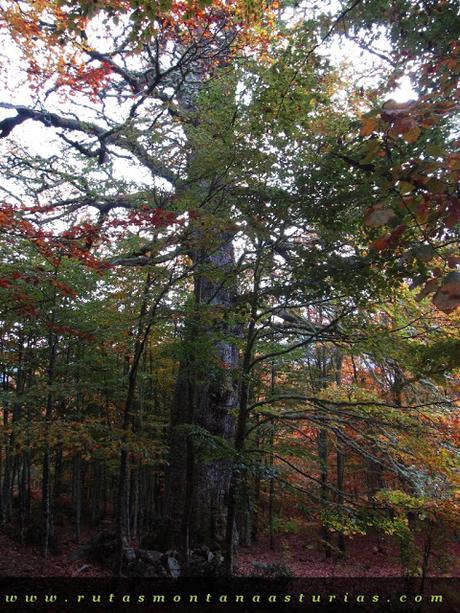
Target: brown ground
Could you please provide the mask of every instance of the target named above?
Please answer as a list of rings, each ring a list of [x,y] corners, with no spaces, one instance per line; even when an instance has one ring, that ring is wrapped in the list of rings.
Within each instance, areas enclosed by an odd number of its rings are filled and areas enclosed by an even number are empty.
[[[340,561],[334,554],[330,560],[326,560],[323,549],[311,535],[290,534],[276,537],[274,550],[270,550],[267,537],[261,537],[258,543],[251,546],[239,548],[236,574],[245,576],[266,574],[264,570],[258,567],[257,562],[278,564],[288,570],[292,576],[303,577],[376,577],[399,576],[403,574],[397,545],[389,540],[383,543],[383,552],[378,551],[376,540],[372,536],[356,537],[347,541],[347,558]],[[78,547],[72,535],[61,530],[59,541],[62,553],[49,556],[46,560],[41,556],[39,548],[28,545],[23,546],[8,536],[6,532],[0,532],[0,577],[12,576],[43,577],[57,576],[76,577],[104,577],[112,575],[110,570],[84,560],[73,561],[69,559],[73,551]],[[439,547],[441,554],[435,549],[429,571],[431,576],[460,576],[460,541],[452,539]],[[82,542],[88,540],[94,533],[87,531],[82,534]]]
[[[38,547],[28,545],[24,546],[8,537],[4,532],[0,532],[0,577],[10,576],[45,577],[56,577],[60,576],[73,577],[100,577],[111,576],[111,572],[92,563],[84,560],[72,561],[68,558],[78,546],[71,534],[61,534],[59,542],[62,553],[55,555],[50,554],[47,559],[43,558]],[[90,532],[82,534],[82,542],[92,537]]]
[[[273,551],[269,548],[268,537],[262,537],[259,543],[245,548],[240,548],[237,560],[237,573],[243,575],[263,574],[253,564],[258,561],[267,563],[272,562],[287,568],[292,576],[301,577],[397,577],[405,574],[400,561],[399,547],[391,538],[382,543],[381,552],[377,546],[377,539],[371,536],[360,536],[346,539],[347,554],[345,559],[341,560],[334,554],[328,561],[318,539],[312,540],[311,535],[291,534],[276,537]],[[460,540],[451,538],[449,542],[440,544],[439,552],[434,545],[428,572],[429,576],[460,577]]]

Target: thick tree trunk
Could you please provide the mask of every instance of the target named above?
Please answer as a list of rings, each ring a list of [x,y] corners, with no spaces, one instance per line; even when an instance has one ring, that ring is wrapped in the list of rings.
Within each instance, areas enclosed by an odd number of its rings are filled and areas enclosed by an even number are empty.
[[[234,331],[227,321],[227,314],[233,310],[236,295],[232,275],[234,264],[234,253],[231,236],[225,235],[212,255],[200,255],[195,278],[195,304],[185,337],[185,357],[182,362],[178,379],[175,404],[171,420],[169,471],[167,476],[165,509],[169,527],[170,545],[183,549],[198,543],[214,546],[224,544],[227,509],[227,498],[231,475],[231,459],[221,458],[212,459],[207,434],[230,442],[234,434],[234,412],[238,403],[236,372],[238,364],[238,349],[231,340],[226,340]]]
[[[172,546],[180,548],[187,554],[190,546],[201,544],[224,547],[225,543],[228,496],[232,471],[231,458],[213,457],[212,436],[217,447],[220,441],[232,441],[235,428],[235,414],[238,401],[237,367],[239,359],[237,344],[230,338],[236,334],[235,325],[230,322],[236,301],[236,288],[234,276],[235,259],[232,233],[222,229],[202,226],[199,219],[191,219],[188,250],[194,266],[194,302],[186,324],[182,358],[177,381],[175,402],[171,417],[169,470],[166,479],[165,512],[169,528],[168,536]],[[199,202],[195,210],[225,216],[227,206],[220,187],[222,169],[202,168],[200,161],[202,143],[197,135],[198,124],[196,119],[200,93],[209,77],[204,64],[196,63],[180,79],[176,93],[179,108],[186,120],[182,125],[189,147],[185,182],[176,186],[178,197],[191,189],[192,201]],[[223,38],[221,48],[214,57],[224,66],[228,58],[229,47]],[[226,35],[230,42],[233,33],[229,30]],[[219,193],[218,203],[214,196]]]

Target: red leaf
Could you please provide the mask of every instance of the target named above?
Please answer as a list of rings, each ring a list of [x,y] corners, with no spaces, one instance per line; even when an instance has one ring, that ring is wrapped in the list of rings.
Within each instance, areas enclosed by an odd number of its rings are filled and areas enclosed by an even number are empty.
[[[379,251],[381,251],[389,248],[389,245],[391,236],[392,235],[388,234],[381,237],[372,243],[371,248],[372,249]]]
[[[454,197],[450,202],[445,220],[446,224],[448,228],[452,228],[456,226],[456,225],[460,223],[460,200]]]
[[[381,237],[372,243],[371,248],[378,251],[395,248],[398,244],[400,238],[404,232],[406,228],[406,224],[400,224],[390,233]]]

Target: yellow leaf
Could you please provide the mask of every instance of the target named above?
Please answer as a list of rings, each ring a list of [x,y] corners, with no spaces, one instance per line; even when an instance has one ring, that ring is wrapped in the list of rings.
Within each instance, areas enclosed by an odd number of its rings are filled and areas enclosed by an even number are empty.
[[[413,184],[405,181],[400,181],[399,184],[399,191],[403,194],[407,194],[413,191],[415,187]]]
[[[365,117],[362,121],[360,132],[360,136],[363,137],[369,136],[371,134],[377,129],[380,120],[376,117]]]
[[[431,178],[426,184],[426,188],[432,193],[443,193],[447,191],[447,184],[442,181],[436,178]]]
[[[403,138],[407,143],[411,144],[415,143],[418,139],[421,133],[421,129],[417,126],[415,125],[409,130],[403,134]]]

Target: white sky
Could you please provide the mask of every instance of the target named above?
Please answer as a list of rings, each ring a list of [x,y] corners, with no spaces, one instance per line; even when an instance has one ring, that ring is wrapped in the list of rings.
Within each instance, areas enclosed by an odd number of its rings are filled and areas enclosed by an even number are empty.
[[[23,63],[16,48],[3,35],[0,39],[0,57],[4,64],[3,79],[8,85],[0,96],[0,101],[25,105],[34,104],[31,92],[22,69]],[[372,79],[371,75],[376,64],[376,58],[360,50],[356,44],[347,39],[335,40],[324,46],[321,52],[328,55],[334,64],[340,67],[344,60],[348,68],[353,74],[358,67],[358,74],[356,78],[366,86],[372,86]],[[14,139],[28,149],[32,155],[48,156],[59,151],[62,143],[53,130],[47,128],[36,122],[29,120],[14,130]],[[147,185],[151,182],[151,176],[143,171],[135,164],[131,164],[126,160],[114,159],[115,171],[128,181],[133,181]],[[397,88],[389,96],[400,102],[415,98],[416,94],[411,87],[409,77],[402,77],[399,81]],[[59,98],[55,95],[51,95],[47,101],[46,108],[57,111],[66,107],[60,103],[56,103]],[[121,110],[116,107],[116,103],[107,103],[111,115],[118,116],[123,119]],[[390,50],[389,42],[382,38],[379,42],[380,50],[384,52]],[[14,111],[0,108],[0,120],[7,117],[14,115]],[[333,1],[329,3],[332,10],[337,9]]]

